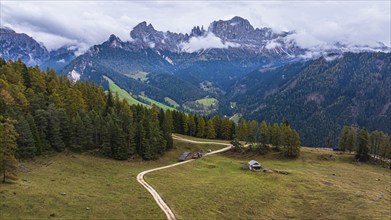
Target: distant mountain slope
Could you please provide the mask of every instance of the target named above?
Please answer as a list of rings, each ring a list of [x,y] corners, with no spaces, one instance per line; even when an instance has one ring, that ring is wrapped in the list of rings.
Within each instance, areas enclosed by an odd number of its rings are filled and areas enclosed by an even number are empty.
[[[0,57],[6,60],[18,60],[19,58],[25,63],[30,66],[37,65],[41,64],[41,63],[49,58],[49,53],[46,48],[46,47],[40,44],[32,38],[25,34],[21,33],[17,33],[10,28],[0,27]]]
[[[297,63],[261,73],[262,72],[253,73],[245,77],[233,87],[227,99],[236,103],[236,108],[230,111],[241,113],[248,118],[278,122],[287,120],[300,132],[302,141],[305,145],[314,146],[325,146],[328,141],[335,142],[343,125],[356,125],[370,130],[379,129],[391,134],[391,53],[345,53],[342,57],[338,56],[322,58],[304,63]]]
[[[0,58],[7,60],[12,60],[16,61],[20,58],[26,65],[30,66],[34,66],[38,65],[41,69],[45,70],[48,66],[49,67],[58,71],[64,67],[72,60],[76,57],[75,53],[77,49],[76,47],[67,47],[65,46],[55,50],[49,52],[43,44],[39,43],[31,37],[26,34],[22,33],[17,33],[13,30],[5,27],[0,27]]]
[[[166,98],[172,99],[181,104],[189,100],[195,100],[205,96],[207,94],[199,88],[190,83],[176,77],[169,72],[170,68],[170,64],[166,60],[159,56],[150,49],[139,51],[135,51],[127,49],[123,49],[127,45],[115,36],[111,35],[109,40],[100,45],[93,46],[88,52],[72,61],[68,66],[63,69],[62,73],[68,75],[76,80],[85,80],[94,81],[101,84],[105,75],[112,79],[120,87],[138,95],[143,94],[159,102],[166,103]]]

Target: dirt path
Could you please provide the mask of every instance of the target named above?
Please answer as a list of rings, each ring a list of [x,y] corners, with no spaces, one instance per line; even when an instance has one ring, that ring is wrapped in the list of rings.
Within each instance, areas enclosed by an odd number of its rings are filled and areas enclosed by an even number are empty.
[[[148,190],[155,200],[156,202],[166,215],[167,219],[170,220],[176,220],[176,218],[173,212],[170,208],[161,197],[157,191],[150,185],[144,180],[145,173],[146,174],[156,171],[176,166],[193,161],[195,160],[193,159],[185,161],[181,162],[180,162],[170,165],[156,168],[148,170],[142,172],[137,175],[137,180],[142,186]],[[204,155],[205,156],[206,156],[226,151],[227,151],[233,148],[230,144],[215,142],[203,142],[195,141],[187,139],[173,135],[173,139],[175,139],[188,142],[202,144],[212,144],[223,145],[228,146],[219,150],[213,151]]]

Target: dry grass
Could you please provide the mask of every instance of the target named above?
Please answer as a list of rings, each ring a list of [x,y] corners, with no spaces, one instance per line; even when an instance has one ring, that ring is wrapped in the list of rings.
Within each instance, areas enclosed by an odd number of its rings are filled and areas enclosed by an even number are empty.
[[[155,186],[180,219],[358,219],[388,219],[391,215],[391,174],[390,170],[370,165],[352,163],[349,155],[337,155],[335,160],[320,160],[318,156],[327,152],[305,148],[302,158],[294,160],[279,159],[277,154],[264,156],[252,155],[240,155],[228,153],[206,157],[194,162],[148,174],[145,178]],[[138,159],[130,161],[118,161],[81,154],[65,153],[38,157],[34,160],[23,162],[19,180],[12,184],[0,184],[0,219],[45,219],[49,218],[70,219],[164,219],[165,217],[150,195],[136,180],[136,175],[144,170],[174,163],[183,151],[195,151],[222,148],[217,145],[201,145],[175,141],[175,148],[156,161],[142,161]],[[290,175],[283,175],[275,173],[256,173],[239,169],[250,159],[256,159],[267,168],[288,171]]]
[[[371,165],[351,163],[351,156],[343,155],[336,155],[336,160],[321,160],[320,154],[335,154],[327,151],[307,149],[304,148],[303,156],[295,160],[279,159],[277,153],[265,156],[251,155],[239,155],[228,153],[221,155],[215,155],[168,170],[164,170],[147,175],[146,179],[155,186],[175,212],[179,219],[358,219],[390,219],[391,213],[391,188],[391,170]],[[290,172],[287,176],[276,173],[258,173],[242,170],[240,166],[252,159],[257,159],[264,167]]]

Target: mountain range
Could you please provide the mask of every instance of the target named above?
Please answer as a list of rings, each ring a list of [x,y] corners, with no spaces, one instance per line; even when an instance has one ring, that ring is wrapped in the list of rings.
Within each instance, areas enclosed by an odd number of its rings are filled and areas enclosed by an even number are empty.
[[[385,131],[391,134],[391,93],[389,85],[391,72],[390,63],[390,48],[380,43],[377,47],[345,45],[338,43],[324,47],[302,48],[294,40],[295,31],[276,32],[269,28],[254,28],[249,21],[240,17],[235,17],[229,20],[213,21],[207,28],[196,26],[188,34],[158,31],[150,24],[143,21],[130,31],[130,40],[124,41],[113,34],[102,44],[92,46],[83,54],[76,56],[77,47],[73,46],[64,47],[50,52],[44,46],[25,34],[16,32],[8,28],[0,28],[0,57],[15,60],[19,58],[27,64],[33,66],[38,65],[43,69],[50,67],[74,80],[84,80],[93,81],[108,88],[107,77],[137,98],[141,95],[168,105],[174,102],[177,109],[204,114],[241,115],[248,119],[266,120],[272,122],[289,121],[301,133],[304,144],[314,146],[324,145],[326,140],[335,138],[342,125],[352,124]],[[201,100],[213,100],[212,104],[205,105]]]

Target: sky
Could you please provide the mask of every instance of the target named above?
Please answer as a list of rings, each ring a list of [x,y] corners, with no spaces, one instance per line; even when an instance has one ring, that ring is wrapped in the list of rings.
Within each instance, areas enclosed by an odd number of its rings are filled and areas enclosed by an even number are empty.
[[[300,46],[308,48],[313,46],[338,42],[347,44],[374,45],[381,42],[390,47],[391,43],[391,1],[296,1],[199,1],[103,1],[48,0],[44,1],[16,0],[0,0],[0,25],[12,28],[17,32],[26,33],[45,45],[49,50],[58,48],[65,45],[76,45],[86,49],[95,44],[100,44],[109,38],[110,34],[114,34],[118,36],[124,41],[131,39],[129,33],[138,23],[145,21],[152,24],[156,30],[187,33],[191,32],[192,27],[203,25],[206,29],[213,20],[228,20],[235,16],[240,16],[248,20],[255,28],[270,27],[276,32],[285,31],[297,31],[293,37]]]

